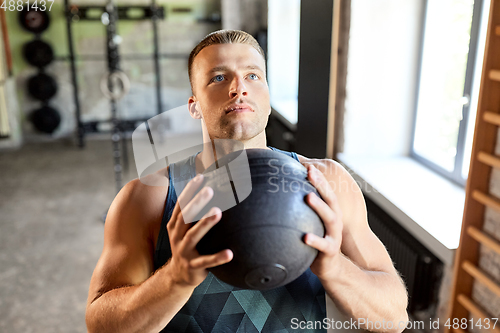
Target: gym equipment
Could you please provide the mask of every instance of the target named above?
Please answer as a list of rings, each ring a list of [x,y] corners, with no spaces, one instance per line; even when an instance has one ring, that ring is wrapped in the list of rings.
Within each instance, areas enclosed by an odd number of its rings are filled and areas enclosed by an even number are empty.
[[[51,134],[56,130],[61,121],[61,117],[58,111],[48,105],[48,101],[57,94],[58,86],[54,78],[44,73],[45,66],[51,63],[54,59],[54,54],[51,46],[45,42],[41,40],[39,34],[48,28],[50,21],[48,14],[44,11],[30,10],[29,5],[19,12],[19,22],[24,29],[35,34],[35,40],[26,43],[23,47],[23,55],[26,61],[31,65],[38,67],[38,74],[31,76],[27,82],[28,93],[34,98],[43,102],[41,107],[35,110],[30,114],[29,119],[37,130],[44,133]]]
[[[156,113],[160,115],[162,111],[161,75],[160,58],[189,58],[184,54],[160,54],[158,27],[158,21],[165,18],[166,12],[164,7],[158,5],[156,0],[152,0],[149,5],[134,5],[120,6],[109,0],[105,2],[107,6],[97,5],[83,5],[72,3],[68,0],[64,0],[64,5],[66,16],[69,57],[73,87],[73,97],[75,104],[75,112],[78,129],[78,145],[83,148],[85,144],[85,134],[93,132],[99,132],[98,126],[94,126],[95,121],[84,121],[81,117],[81,109],[78,92],[79,88],[78,84],[76,62],[77,58],[84,61],[89,60],[95,61],[95,57],[84,55],[77,55],[74,49],[73,32],[72,25],[82,20],[98,22],[105,25],[108,39],[106,44],[109,75],[117,70],[121,58],[132,60],[153,60],[156,85]],[[117,36],[115,26],[119,20],[151,20],[153,31],[153,37],[154,47],[152,57],[145,55],[121,55],[113,37]],[[147,121],[151,116],[125,120],[117,119],[117,126],[124,129],[130,128],[129,123],[135,123]],[[112,119],[98,122],[113,123]],[[112,90],[111,87],[102,91]],[[124,146],[123,152],[127,151]],[[109,98],[111,97],[103,93]]]
[[[117,194],[122,186],[122,170],[120,146],[120,140],[123,140],[122,151],[125,154],[126,152],[125,145],[125,141],[120,128],[120,124],[117,115],[118,108],[117,103],[117,99],[122,97],[126,94],[128,89],[124,82],[128,82],[128,78],[120,69],[119,44],[116,39],[117,31],[118,15],[114,0],[108,0],[106,7],[106,12],[102,14],[103,22],[106,26],[107,40],[107,60],[109,72],[103,86],[103,79],[100,84],[102,92],[109,91],[109,96],[111,109],[112,137],[114,165],[116,188]],[[122,92],[115,93],[116,80],[117,76],[121,80],[123,89]],[[124,155],[123,161],[126,163],[127,160],[126,155]],[[125,164],[126,168],[129,165]]]
[[[19,12],[19,21],[22,27],[26,30],[33,33],[38,34],[44,31],[48,28],[50,24],[50,20],[49,16],[46,11],[37,10],[33,10],[27,7],[23,7],[25,8]]]
[[[80,104],[78,94],[78,85],[76,63],[76,58],[73,39],[72,24],[81,20],[95,21],[104,24],[106,31],[106,43],[108,72],[104,74],[100,82],[100,88],[106,98],[110,99],[111,113],[111,119],[99,122],[110,122],[111,125],[115,179],[117,192],[122,188],[122,170],[128,169],[128,163],[125,132],[135,127],[135,123],[147,121],[150,117],[124,120],[118,118],[118,100],[128,93],[130,86],[129,80],[120,67],[121,56],[119,50],[120,39],[117,30],[118,20],[151,20],[153,27],[154,52],[153,57],[156,81],[156,110],[159,115],[162,111],[161,79],[158,33],[158,20],[165,18],[165,11],[163,7],[157,5],[156,0],[152,0],[150,5],[118,6],[114,0],[107,0],[105,6],[93,5],[88,6],[75,4],[70,5],[69,0],[65,0],[64,3],[66,16],[70,66],[73,86],[73,96],[75,103],[75,113],[77,122],[79,147],[84,147],[84,139],[86,132],[99,132],[97,121],[83,121],[81,117]],[[137,59],[146,59],[140,55]],[[83,55],[80,59],[86,58]]]
[[[42,106],[41,108],[37,109],[30,114],[30,119],[34,126],[38,131],[50,134],[54,132],[57,128],[61,122],[61,118],[58,111],[53,108],[49,106]]]
[[[28,79],[28,91],[31,96],[41,101],[46,101],[55,96],[58,88],[57,83],[52,77],[46,74],[42,73],[38,73]]]
[[[52,62],[54,58],[52,47],[47,43],[41,40],[34,40],[27,43],[23,46],[23,55],[27,62],[33,66],[41,68],[46,66]]]
[[[109,73],[103,75],[100,81],[100,89],[103,94],[107,99],[114,100],[118,100],[125,96],[129,92],[130,88],[130,81],[126,74],[123,71],[117,70],[116,71]]]
[[[317,250],[303,243],[303,238],[306,233],[312,233],[324,237],[324,226],[318,215],[305,201],[305,196],[309,193],[318,191],[307,181],[307,169],[292,158],[281,153],[265,149],[248,149],[231,153],[221,158],[204,172],[204,184],[199,187],[210,186],[214,191],[214,197],[206,206],[201,216],[213,206],[220,207],[221,202],[231,196],[235,197],[237,204],[223,212],[221,219],[196,246],[200,254],[213,254],[228,248],[233,251],[234,257],[229,263],[209,269],[220,280],[240,288],[264,290],[279,287],[296,279],[309,267],[317,255]],[[251,193],[246,197],[241,190],[242,184],[251,180]],[[236,159],[242,156],[243,151],[247,153],[248,163],[238,163]],[[249,167],[251,176],[245,176],[245,169]],[[229,185],[226,180],[229,173],[232,180]]]

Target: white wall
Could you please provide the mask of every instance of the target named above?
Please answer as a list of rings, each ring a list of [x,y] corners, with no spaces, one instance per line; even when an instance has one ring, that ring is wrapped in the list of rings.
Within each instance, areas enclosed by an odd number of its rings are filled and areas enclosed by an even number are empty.
[[[346,111],[345,120],[345,138],[344,153],[358,155],[373,155],[382,156],[407,155],[409,150],[411,131],[414,111],[420,41],[421,25],[424,1],[418,0],[352,0],[352,9],[348,62]]]

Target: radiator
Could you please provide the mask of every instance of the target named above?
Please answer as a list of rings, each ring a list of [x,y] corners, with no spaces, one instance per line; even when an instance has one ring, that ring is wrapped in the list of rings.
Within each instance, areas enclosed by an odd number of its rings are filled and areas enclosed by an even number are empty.
[[[368,213],[368,219],[370,227],[383,243],[388,251],[395,266],[401,275],[406,284],[409,297],[408,311],[410,315],[420,311],[424,311],[430,314],[435,312],[438,301],[439,289],[443,273],[443,263],[399,224],[387,213],[367,197],[365,196]]]

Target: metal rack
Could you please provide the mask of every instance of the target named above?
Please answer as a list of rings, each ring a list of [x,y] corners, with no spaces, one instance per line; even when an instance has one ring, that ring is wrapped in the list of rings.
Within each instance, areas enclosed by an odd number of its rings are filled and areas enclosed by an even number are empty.
[[[76,56],[75,51],[72,28],[73,23],[82,20],[101,22],[105,25],[107,39],[106,43],[107,57],[107,64],[109,73],[107,85],[109,90],[113,91],[113,83],[111,79],[112,74],[120,73],[120,58],[144,60],[149,58],[143,55],[129,55],[125,57],[120,55],[118,45],[116,41],[118,20],[151,20],[153,28],[153,58],[155,75],[156,113],[160,115],[162,107],[160,58],[171,57],[182,57],[178,54],[159,54],[158,20],[166,18],[164,8],[157,5],[155,0],[152,0],[151,6],[116,6],[112,0],[105,6],[89,6],[70,4],[68,0],[64,0],[65,8],[69,53],[69,57],[59,57],[60,60],[69,60],[73,87],[73,95],[76,111],[78,146],[85,147],[85,137],[86,133],[100,132],[99,124],[107,122],[112,124],[112,133],[114,168],[117,192],[122,188],[122,169],[127,169],[127,153],[125,137],[122,133],[133,131],[137,122],[145,121],[150,117],[144,118],[122,120],[117,117],[117,98],[110,97],[111,119],[103,121],[83,121],[81,117],[81,106],[79,98],[78,74],[76,67],[76,59],[83,60],[104,60],[100,57],[92,56]],[[142,15],[131,15],[131,10],[142,13]]]
[[[81,104],[79,98],[78,73],[76,66],[76,60],[83,61],[98,61],[107,60],[109,74],[120,71],[120,60],[153,60],[155,80],[156,114],[162,113],[161,76],[160,59],[183,59],[187,61],[189,54],[169,53],[160,53],[159,34],[158,30],[159,20],[165,19],[166,11],[164,7],[157,5],[157,0],[151,0],[150,5],[122,6],[115,5],[114,0],[109,0],[106,6],[72,4],[69,0],[64,0],[64,7],[66,19],[69,56],[56,57],[56,60],[69,61],[70,65],[71,78],[73,86],[73,99],[75,104],[78,146],[84,147],[86,134],[98,132],[109,132],[101,129],[105,125],[112,125],[113,156],[115,161],[115,175],[117,182],[117,192],[121,187],[121,161],[123,157],[124,170],[127,170],[126,145],[125,134],[133,131],[138,123],[146,121],[152,116],[134,119],[118,119],[116,112],[116,100],[111,100],[111,106],[112,114],[111,118],[105,120],[83,121],[81,115]],[[153,32],[153,51],[152,55],[138,54],[120,54],[114,38],[117,34],[116,27],[119,20],[137,21],[144,20],[151,20]],[[102,22],[103,15],[106,15],[107,24],[105,24],[107,35],[107,57],[85,54],[76,54],[72,31],[73,23],[83,20],[89,21]],[[197,19],[197,23],[220,24],[221,20],[220,14],[214,13],[206,17]],[[172,8],[172,13],[186,13],[191,12],[191,7],[181,7]],[[113,85],[112,80],[108,79],[107,87],[111,90]],[[120,140],[122,152],[120,152]]]

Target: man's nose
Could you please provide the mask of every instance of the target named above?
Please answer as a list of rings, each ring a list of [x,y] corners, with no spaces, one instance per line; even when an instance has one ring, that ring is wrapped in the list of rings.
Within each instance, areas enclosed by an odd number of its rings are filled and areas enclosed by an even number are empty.
[[[235,78],[232,83],[230,89],[229,94],[231,99],[236,97],[239,96],[247,96],[248,93],[243,79],[241,78]]]

